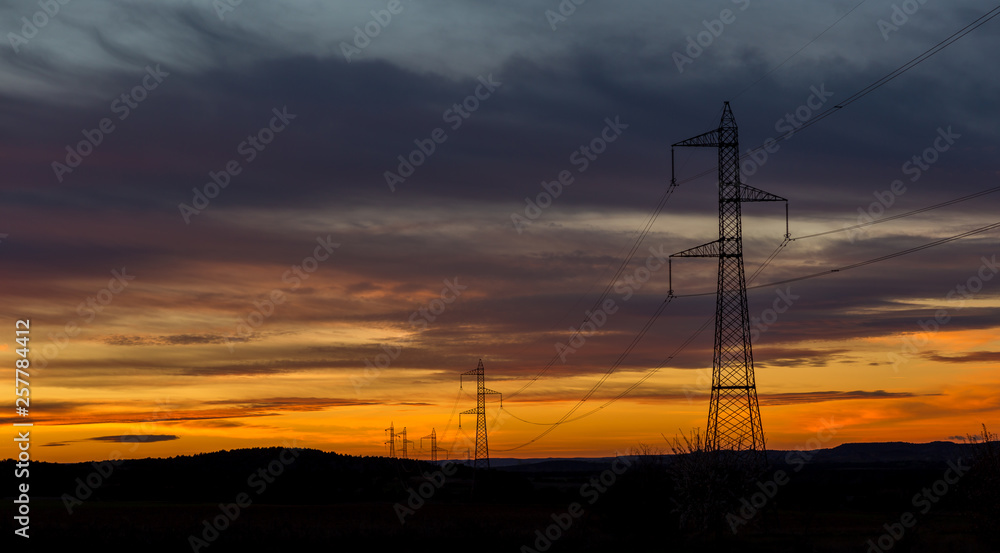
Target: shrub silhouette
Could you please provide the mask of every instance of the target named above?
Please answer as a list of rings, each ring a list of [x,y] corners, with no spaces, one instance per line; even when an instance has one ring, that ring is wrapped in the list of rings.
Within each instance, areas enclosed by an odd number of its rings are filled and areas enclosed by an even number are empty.
[[[673,485],[673,499],[680,529],[691,537],[717,537],[731,531],[726,519],[727,514],[736,512],[741,505],[740,499],[749,496],[754,490],[754,484],[762,477],[765,468],[754,453],[741,450],[741,441],[734,450],[711,449],[698,431],[693,431],[690,436],[675,437],[671,446],[674,455],[667,469]]]

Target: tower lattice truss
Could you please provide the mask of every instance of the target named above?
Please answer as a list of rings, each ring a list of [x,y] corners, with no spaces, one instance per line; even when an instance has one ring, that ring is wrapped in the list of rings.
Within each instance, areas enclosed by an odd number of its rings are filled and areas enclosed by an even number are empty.
[[[500,392],[485,388],[485,371],[483,363],[480,359],[477,368],[464,373],[460,376],[476,376],[477,384],[477,408],[467,410],[460,413],[459,424],[461,428],[461,414],[476,414],[477,418],[474,468],[478,469],[482,466],[489,468],[489,459],[486,414],[486,396],[492,394],[500,395]],[[500,399],[502,406],[502,395]]]
[[[725,102],[719,128],[674,144],[673,147],[712,147],[718,149],[719,191],[719,236],[718,240],[674,254],[670,257],[710,257],[718,259],[718,271],[712,385],[706,440],[708,448],[715,450],[747,450],[764,454],[765,446],[756,390],[742,246],[741,207],[743,202],[782,201],[786,199],[741,183],[738,131],[729,103]]]

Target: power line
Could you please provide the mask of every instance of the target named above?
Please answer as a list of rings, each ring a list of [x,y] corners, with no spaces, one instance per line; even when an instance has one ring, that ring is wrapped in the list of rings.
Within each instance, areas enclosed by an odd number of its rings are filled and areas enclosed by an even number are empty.
[[[799,127],[781,136],[777,140],[786,140],[795,134],[817,123],[837,111],[853,103],[888,83],[972,32],[995,17],[1000,14],[1000,4],[964,27],[917,56],[880,78],[873,82],[834,106],[825,110]],[[742,155],[741,159],[766,147],[762,145]]]
[[[965,196],[903,213],[867,222],[854,225],[793,238],[790,240],[795,241],[853,230],[887,222],[941,208],[996,192],[1000,191],[1000,186],[991,188]]]
[[[842,102],[820,113],[795,129],[776,138],[772,139],[776,142],[784,141],[867,95],[926,60],[958,40],[964,37],[1000,14],[1000,4],[961,29],[941,41],[919,55],[863,88]],[[680,180],[677,184],[683,184],[717,171],[717,167],[712,167],[685,179]],[[747,151],[739,157],[742,160],[765,148],[765,143]]]
[[[748,289],[753,289],[769,287],[815,278],[838,272],[842,272],[853,269],[884,261],[961,239],[970,236],[983,233],[1000,227],[1000,222],[992,224],[952,236],[933,241],[925,244],[872,259],[819,272],[753,286],[748,286]],[[711,295],[716,292],[705,292],[701,293],[676,295],[676,297],[695,297]]]
[[[541,423],[529,421],[512,414],[507,407],[503,409],[511,416],[525,423],[546,426],[556,426],[576,421],[587,417],[601,410],[627,395],[655,374],[660,369],[664,367],[692,343],[714,320],[714,316],[710,317],[664,360],[625,390],[594,409],[576,417],[561,422],[549,423]],[[541,435],[534,439],[513,449],[517,449],[534,442],[542,437]]]
[[[649,216],[633,245],[615,273],[608,282],[591,308],[591,312],[597,311],[634,256],[644,239],[651,229],[655,220],[678,185],[673,181],[668,187]],[[510,399],[520,394],[548,371],[560,357],[558,351],[539,372],[520,388],[506,397]],[[568,340],[573,341],[580,333],[580,329],[576,329]]]
[[[820,38],[841,21],[863,4],[867,0],[862,0],[825,29],[796,51],[755,81],[740,91],[733,99],[734,100],[740,96],[748,90],[779,69],[813,43]]]
[[[644,382],[667,363],[680,353],[710,324],[714,321],[714,316],[710,317],[672,353],[657,366],[619,395],[591,411],[577,417],[554,423],[542,423],[524,419],[513,414],[508,409],[504,410],[514,418],[525,423],[546,426],[558,425],[576,421],[595,413],[626,395]],[[746,280],[749,286],[757,277],[776,257],[788,243],[787,237],[768,257],[754,273]],[[593,388],[591,394],[602,384],[604,380]],[[655,317],[662,313],[664,305],[662,305]]]
[[[499,449],[496,451],[510,451],[518,449],[543,437],[565,422],[598,390],[624,361],[631,352],[638,344],[672,300],[674,296],[669,296],[659,305],[657,309],[646,322],[631,342],[610,367],[601,378],[558,422],[553,424],[538,436],[529,442],[513,448],[507,449]]]
[[[1000,5],[994,8],[916,57],[865,87],[835,106],[824,111],[799,127],[779,137],[775,141],[783,141],[865,96],[939,52],[1000,14]],[[629,252],[592,307],[592,311],[597,309],[633,257],[672,193],[681,184],[690,182],[715,171],[717,166],[685,179],[671,183],[644,224],[640,233]],[[518,395],[544,375],[554,365],[559,356],[557,353],[539,372],[520,388],[508,396],[508,400]],[[761,145],[740,156],[741,160],[763,149],[765,145]],[[846,13],[844,17],[860,5],[860,3]],[[571,340],[579,334],[578,330],[572,335]],[[825,31],[812,40],[818,39]]]
[[[1000,14],[1000,4],[964,27],[909,61],[863,88],[840,103],[822,112],[817,116],[795,129],[776,139],[776,141],[783,141],[826,118],[830,115],[866,96],[934,55],[970,33]],[[636,252],[669,197],[678,185],[692,181],[716,170],[716,167],[679,181],[673,180],[644,226],[643,230],[620,267],[603,292],[593,309],[597,308]],[[748,288],[752,289],[794,282],[846,270],[889,259],[959,239],[974,234],[988,231],[1000,225],[996,223],[973,231],[879,258],[836,269]],[[511,449],[501,450],[508,451],[523,447],[543,437],[567,420],[596,390],[604,382],[624,359],[620,356],[618,361],[587,394],[584,398],[556,423],[531,441]],[[559,356],[557,353],[537,375],[507,398],[518,395],[545,374]],[[669,297],[642,329],[636,338],[640,339],[671,298]],[[743,159],[766,147],[762,145],[748,151],[738,158]],[[692,297],[714,294],[706,293],[684,295],[675,297]],[[634,347],[638,340],[634,339],[624,355]],[[786,239],[779,250],[789,241]],[[580,333],[577,329],[573,337]]]
[[[560,425],[579,420],[597,412],[625,396],[644,382],[679,354],[703,332],[706,327],[713,322],[715,317],[710,317],[672,353],[658,365],[624,391],[600,406],[577,417],[566,419],[572,412],[568,413],[563,420],[552,423],[541,423],[527,420],[517,416],[505,409],[507,413],[517,420],[530,424],[556,427]],[[787,236],[748,279],[747,284],[751,284],[757,277],[776,257],[789,241]],[[587,400],[606,380],[612,371],[617,370],[617,364],[612,366],[601,381],[596,384],[580,403]],[[661,314],[666,305],[663,303],[644,328],[645,330]],[[521,448],[539,439],[552,430],[548,430],[530,441],[515,448],[500,451],[508,451]],[[645,335],[644,329],[640,336],[632,342],[624,355],[629,354],[640,339]],[[669,296],[669,300],[677,296]],[[622,355],[618,358],[623,360]]]
[[[529,421],[513,415],[506,407],[505,411],[513,417],[525,423],[549,426],[546,430],[527,442],[512,448],[502,449],[497,451],[513,451],[531,444],[542,438],[563,424],[580,420],[601,410],[621,399],[650,378],[692,343],[715,318],[711,317],[707,320],[662,362],[648,372],[625,390],[594,409],[577,417],[569,418],[607,379],[620,363],[616,363],[588,393],[583,399],[558,421],[553,423],[540,423]],[[915,247],[838,268],[784,280],[753,286],[748,282],[747,290],[774,286],[828,275],[896,258],[900,256],[945,244],[967,237],[986,232],[1000,227],[1000,222],[998,222],[949,237],[940,239]],[[676,295],[675,298],[695,297],[712,295],[716,292]],[[768,259],[774,260],[775,253],[780,251],[787,243],[786,239]],[[664,305],[653,316],[658,317]],[[638,342],[634,339],[631,348]],[[760,274],[759,270],[754,274]],[[619,361],[624,359],[620,356]]]

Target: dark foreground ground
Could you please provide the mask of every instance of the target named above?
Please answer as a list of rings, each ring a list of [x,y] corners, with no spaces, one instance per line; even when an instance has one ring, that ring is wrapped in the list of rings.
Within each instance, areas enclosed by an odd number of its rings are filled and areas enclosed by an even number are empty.
[[[633,457],[616,461],[555,461],[478,473],[473,490],[472,469],[382,458],[358,458],[302,449],[291,463],[281,464],[281,449],[240,450],[180,458],[133,461],[111,465],[33,463],[30,538],[13,541],[23,551],[123,550],[128,551],[389,551],[533,551],[642,552],[646,551],[983,552],[1000,551],[1000,542],[995,477],[976,467],[961,446],[910,451],[902,455],[859,449],[857,444],[836,454],[813,455],[808,459],[773,454],[770,466],[731,498],[718,488],[727,468],[693,469],[666,457]],[[13,497],[5,497],[4,512],[11,512]],[[3,470],[11,475],[13,464],[5,460]]]

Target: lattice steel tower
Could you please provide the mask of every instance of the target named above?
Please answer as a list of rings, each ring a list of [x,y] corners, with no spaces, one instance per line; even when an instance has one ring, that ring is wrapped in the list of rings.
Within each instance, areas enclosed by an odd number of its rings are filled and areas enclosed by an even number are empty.
[[[714,450],[750,450],[764,459],[765,445],[756,391],[743,258],[741,224],[741,202],[768,201],[788,201],[783,198],[746,185],[741,182],[738,131],[729,103],[725,102],[719,128],[674,144],[673,147],[718,147],[719,195],[719,240],[677,253],[670,257],[718,257],[718,272],[712,386],[706,438],[707,448]]]
[[[389,458],[396,458],[396,452],[395,443],[397,435],[394,430],[394,425],[395,424],[391,423],[389,428],[385,429],[385,432],[388,433],[388,440],[384,443],[389,446]]]
[[[430,453],[430,459],[432,463],[438,461],[438,451],[444,451],[447,455],[448,450],[438,446],[437,443],[436,429],[432,428],[431,434],[425,436],[420,439],[420,446],[423,450],[423,439],[430,439],[431,446]]]
[[[502,396],[500,392],[494,391],[485,387],[484,366],[480,358],[477,368],[463,373],[460,377],[460,389],[462,385],[461,376],[472,375],[477,376],[477,407],[460,413],[459,420],[459,428],[461,428],[461,414],[477,414],[477,421],[475,462],[474,468],[478,469],[483,462],[486,468],[490,468],[489,461],[485,406],[487,394],[499,394],[502,408]]]
[[[407,432],[406,427],[403,427],[403,430],[395,435],[401,439],[400,444],[401,442],[402,447],[402,459],[408,459],[407,446],[408,442],[410,444],[415,443],[407,439]]]

